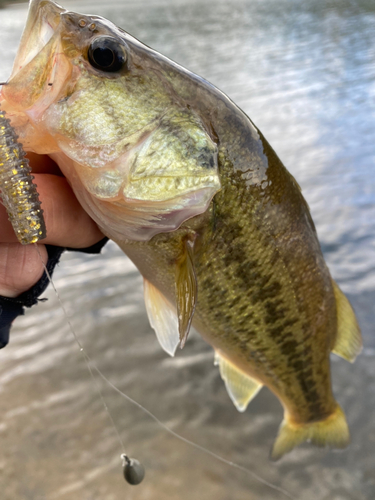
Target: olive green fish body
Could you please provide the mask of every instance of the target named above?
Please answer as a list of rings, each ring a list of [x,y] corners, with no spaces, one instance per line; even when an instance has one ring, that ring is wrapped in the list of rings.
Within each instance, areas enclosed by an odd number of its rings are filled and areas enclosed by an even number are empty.
[[[204,338],[245,372],[261,381],[277,394],[295,421],[307,422],[321,419],[330,414],[336,406],[332,396],[330,380],[329,355],[334,343],[337,330],[336,307],[330,275],[322,256],[313,223],[307,206],[293,177],[288,173],[264,139],[262,139],[268,164],[264,181],[249,187],[243,177],[244,166],[232,164],[224,144],[218,156],[222,189],[215,197],[207,213],[185,224],[172,234],[157,235],[148,243],[118,243],[140,269],[143,275],[157,286],[170,300],[174,301],[174,265],[182,251],[181,241],[191,233],[196,233],[194,261],[198,285],[198,298],[193,323]]]
[[[149,48],[105,19],[66,11],[49,0],[31,0],[29,15],[11,77],[1,92],[1,103],[27,150],[48,154],[58,163],[80,202],[106,235],[117,242],[138,267],[145,279],[145,303],[150,322],[163,348],[173,356],[177,345],[185,345],[191,323],[215,350],[215,358],[229,395],[239,411],[243,411],[264,384],[271,389],[284,406],[285,414],[272,454],[276,459],[307,439],[320,446],[345,447],[349,439],[345,416],[332,395],[329,358],[331,350],[352,362],[361,349],[360,332],[351,306],[331,277],[324,261],[310,213],[299,187],[252,121],[225,95],[209,83]]]

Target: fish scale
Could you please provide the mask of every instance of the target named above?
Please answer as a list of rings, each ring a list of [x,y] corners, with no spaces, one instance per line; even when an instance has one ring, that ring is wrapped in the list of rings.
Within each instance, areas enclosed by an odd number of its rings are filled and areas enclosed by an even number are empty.
[[[268,359],[267,375],[263,361],[261,377],[280,381],[273,390],[292,401],[288,408],[296,407],[296,413],[300,419],[302,410],[311,405],[317,410],[318,404],[309,403],[309,395],[312,401],[317,395],[313,385],[307,386],[303,365],[298,367],[294,350],[287,350],[288,339],[283,353],[283,336],[293,335],[293,340],[302,333],[302,320],[289,315],[284,326],[280,321],[284,316],[275,301],[290,303],[294,296],[285,289],[290,275],[284,272],[285,266],[281,264],[280,278],[284,283],[282,294],[274,292],[274,302],[270,302],[270,291],[266,285],[278,275],[274,268],[271,276],[269,261],[275,266],[277,260],[281,260],[278,251],[271,253],[272,246],[259,241],[263,252],[258,251],[253,228],[250,224],[240,224],[239,215],[241,208],[238,204],[237,190],[228,190],[234,194],[232,198],[225,190],[225,182],[222,182],[224,188],[215,198],[215,231],[212,231],[212,224],[207,224],[203,238],[210,242],[200,244],[204,249],[199,260],[199,251],[195,263],[198,280],[199,297],[195,314],[204,324],[203,328],[198,326],[198,331],[205,331],[204,337],[212,344],[219,345],[223,352],[229,352],[229,346],[221,347],[221,336],[234,349],[242,348],[241,357],[251,358],[254,351]],[[321,378],[319,400],[325,400],[325,407],[321,414],[326,415],[335,405],[330,391],[329,363],[325,362],[326,372]],[[245,328],[240,332],[243,315],[236,314],[228,307],[229,300],[235,300],[239,306],[256,318],[257,324],[248,316]],[[147,246],[165,254],[168,236],[155,237]],[[231,263],[238,267],[240,272],[230,272],[227,266]],[[323,352],[320,357],[318,366],[326,361],[327,353]],[[233,175],[233,168],[227,167],[228,181]],[[272,303],[279,314],[269,314]],[[244,218],[252,214],[250,202]],[[280,353],[286,360],[286,365],[280,362]],[[168,263],[162,271],[165,276],[168,272]],[[318,420],[321,415],[315,412],[313,417]],[[159,268],[163,265],[158,259],[156,266]],[[158,241],[162,241],[162,250],[159,250]],[[271,326],[270,331],[272,335],[266,336],[267,330]],[[241,332],[246,342],[238,337]],[[305,391],[298,389],[301,385],[305,386]],[[299,370],[288,368],[291,364]],[[181,228],[181,240],[185,236]],[[254,370],[250,368],[250,374],[254,376]],[[264,238],[268,240],[270,235],[266,234]],[[294,330],[292,334],[290,329],[294,324]],[[337,312],[333,307],[332,316]],[[275,356],[275,346],[279,354]],[[278,388],[281,379],[282,389]],[[209,269],[205,266],[210,261]],[[168,260],[174,261],[171,255]],[[287,302],[284,295],[290,298]],[[316,238],[315,233],[310,236]]]

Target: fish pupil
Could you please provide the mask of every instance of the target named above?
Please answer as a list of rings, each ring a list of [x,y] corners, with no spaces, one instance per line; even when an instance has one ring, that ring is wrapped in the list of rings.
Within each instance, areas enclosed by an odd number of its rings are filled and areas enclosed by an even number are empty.
[[[107,48],[96,48],[93,54],[94,59],[97,64],[103,68],[106,68],[111,67],[115,60],[115,58],[114,54],[112,50]]]
[[[115,72],[120,71],[125,64],[127,59],[125,47],[123,44],[113,37],[101,36],[95,39],[91,44],[88,50],[88,61],[93,67],[102,71],[111,72]]]

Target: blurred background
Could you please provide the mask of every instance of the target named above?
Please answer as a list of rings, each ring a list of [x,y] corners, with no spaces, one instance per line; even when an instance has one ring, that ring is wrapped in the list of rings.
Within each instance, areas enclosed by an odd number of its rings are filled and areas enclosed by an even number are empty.
[[[339,453],[303,445],[275,464],[267,458],[283,414],[278,401],[265,387],[242,415],[235,410],[213,363],[213,351],[195,333],[173,360],[161,350],[149,326],[143,301],[142,279],[131,263],[113,243],[107,244],[102,256],[84,256],[73,252],[65,255],[53,278],[72,323],[89,355],[112,383],[145,406],[174,431],[247,468],[302,500],[369,500],[375,497],[375,180],[375,1],[369,0],[143,0],[65,1],[64,8],[104,16],[152,47],[215,84],[252,118],[302,187],[316,224],[325,257],[334,277],[353,303],[364,335],[364,350],[354,366],[332,355],[334,394],[347,414],[353,441],[348,449]],[[50,288],[45,295],[48,299],[15,321],[9,346],[0,352],[0,491],[2,500],[149,500],[251,500],[287,498],[244,473],[223,464],[170,436],[143,412],[99,381],[128,453],[142,461],[148,473],[141,486],[129,487],[122,477],[119,444],[54,294]],[[0,79],[7,80],[26,16],[27,4],[7,5],[0,12]]]

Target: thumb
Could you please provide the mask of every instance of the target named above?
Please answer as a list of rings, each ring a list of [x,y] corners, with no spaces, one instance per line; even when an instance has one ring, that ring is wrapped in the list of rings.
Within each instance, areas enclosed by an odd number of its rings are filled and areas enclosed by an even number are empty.
[[[40,256],[34,245],[22,245],[18,243],[0,243],[0,295],[12,298],[16,297],[30,288],[39,280],[42,275],[44,270],[43,263],[46,264],[47,260],[47,252],[44,245],[38,245]],[[40,254],[42,256],[43,264],[41,260]]]

